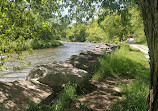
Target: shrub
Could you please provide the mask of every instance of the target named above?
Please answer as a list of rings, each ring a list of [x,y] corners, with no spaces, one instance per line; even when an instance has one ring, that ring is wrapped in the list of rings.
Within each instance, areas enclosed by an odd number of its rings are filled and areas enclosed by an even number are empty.
[[[55,47],[61,45],[62,45],[59,41],[53,40],[32,40],[31,43],[31,45],[33,49],[46,48]]]

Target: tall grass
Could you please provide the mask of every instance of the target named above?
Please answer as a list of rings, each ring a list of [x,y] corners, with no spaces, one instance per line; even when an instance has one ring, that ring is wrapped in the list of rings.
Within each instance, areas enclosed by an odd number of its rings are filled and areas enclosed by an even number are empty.
[[[112,107],[111,111],[146,111],[148,107],[147,99],[149,90],[149,82],[145,83],[144,81],[140,79],[141,80],[135,80],[135,81],[130,83],[126,85],[123,85],[119,86],[123,89],[124,93],[124,97],[123,100],[119,101],[115,103],[114,104]]]
[[[134,81],[127,84],[122,85],[118,85],[123,89],[123,100],[116,102],[112,108],[112,111],[144,111],[146,110],[148,106],[147,102],[147,98],[149,90],[149,64],[147,60],[145,59],[144,54],[139,51],[139,50],[131,48],[130,46],[125,46],[127,47],[120,47],[122,48],[115,51],[115,52],[109,55],[105,54],[105,56],[99,60],[100,62],[100,66],[99,70],[94,77],[95,79],[98,78],[104,78],[109,76],[118,75],[136,79]]]
[[[76,89],[77,85],[76,84],[72,84],[69,82],[65,85],[64,86],[64,90],[59,96],[59,98],[56,102],[52,107],[52,111],[69,111],[66,109],[69,109],[70,102],[76,97]]]
[[[100,78],[110,76],[112,76],[116,74],[121,75],[127,76],[131,78],[137,78],[135,77],[140,76],[142,71],[146,70],[147,67],[149,67],[149,65],[143,54],[139,50],[132,48],[129,46],[123,46],[125,47],[121,47],[121,49],[118,49],[114,52],[109,55],[110,54],[104,54],[104,57],[99,60],[100,64],[100,66],[99,70],[95,76],[93,77],[96,78]]]

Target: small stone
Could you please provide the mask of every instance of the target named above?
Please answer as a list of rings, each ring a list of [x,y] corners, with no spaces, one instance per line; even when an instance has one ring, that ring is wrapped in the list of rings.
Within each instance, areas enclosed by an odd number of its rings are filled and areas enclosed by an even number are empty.
[[[130,38],[125,41],[130,44],[135,44],[137,42],[132,38]]]
[[[116,92],[117,92],[121,93],[122,91],[119,87],[115,87],[112,89]]]

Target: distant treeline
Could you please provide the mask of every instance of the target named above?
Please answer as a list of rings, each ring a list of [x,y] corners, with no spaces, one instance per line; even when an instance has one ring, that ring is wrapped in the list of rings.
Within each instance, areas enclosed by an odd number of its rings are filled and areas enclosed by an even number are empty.
[[[87,41],[93,42],[94,41],[104,42],[125,40],[129,35],[136,35],[137,42],[141,42],[141,43],[145,42],[145,37],[143,27],[143,22],[138,6],[129,7],[128,12],[126,19],[123,19],[121,14],[118,12],[113,13],[106,10],[101,10],[99,13],[97,18],[82,22],[84,21],[77,22],[73,24],[67,19],[63,17],[61,13],[56,12],[60,12],[60,8],[61,3],[49,1],[48,2],[40,1],[39,3],[35,0],[33,0],[29,3],[25,1],[17,2],[13,0],[8,1],[6,0],[2,0],[0,3],[0,54],[4,52],[11,52],[15,51],[19,54],[21,50],[25,49],[25,50],[33,48],[43,48],[55,46],[60,44],[52,41],[55,40],[76,41],[82,42]],[[105,13],[111,13],[106,15]]]
[[[73,24],[71,27],[67,27],[66,31],[66,35],[64,39],[68,40],[69,41],[78,41],[82,42],[87,41],[93,42],[91,41],[109,42],[126,40],[130,35],[136,36],[136,41],[142,43],[146,43],[146,41],[144,31],[144,27],[142,17],[141,17],[139,8],[136,6],[132,6],[134,7],[129,7],[128,10],[126,18],[127,19],[123,19],[121,14],[115,12],[115,13],[105,15],[104,13],[110,13],[110,12],[106,10],[102,10],[97,18],[89,22],[77,23]]]

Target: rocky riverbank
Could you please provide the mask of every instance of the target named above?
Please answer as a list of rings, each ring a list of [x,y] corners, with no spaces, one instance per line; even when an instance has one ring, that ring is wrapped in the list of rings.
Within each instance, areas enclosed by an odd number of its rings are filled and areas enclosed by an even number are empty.
[[[1,95],[0,102],[0,111],[25,111],[28,109],[30,101],[34,102],[35,104],[39,104],[41,101],[46,100],[52,95],[53,95],[61,90],[62,85],[68,83],[66,82],[70,81],[77,84],[82,84],[86,81],[88,81],[98,68],[99,64],[98,58],[102,57],[104,52],[108,54],[111,53],[114,49],[119,47],[119,45],[111,44],[106,44],[104,45],[97,45],[95,49],[87,51],[87,50],[82,51],[79,55],[73,55],[66,60],[65,62],[61,62],[59,61],[42,65],[35,66],[29,73],[25,81],[17,81],[4,83],[0,82],[0,97]]]

